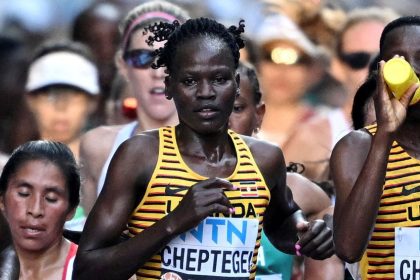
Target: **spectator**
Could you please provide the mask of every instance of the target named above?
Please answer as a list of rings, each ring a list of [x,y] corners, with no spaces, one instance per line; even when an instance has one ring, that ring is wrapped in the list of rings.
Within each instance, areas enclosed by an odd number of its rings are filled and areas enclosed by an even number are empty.
[[[105,107],[106,103],[109,98],[113,79],[116,73],[116,69],[114,59],[119,44],[118,24],[122,16],[121,8],[113,2],[104,2],[96,2],[79,14],[75,19],[73,24],[71,37],[74,41],[83,43],[89,47],[92,51],[93,56],[99,72],[99,79],[101,92],[100,99],[98,103],[98,107],[90,122],[90,127],[94,127],[100,125],[105,124]]]
[[[321,63],[319,50],[290,19],[283,15],[279,14],[278,15],[267,17],[261,26],[255,38],[261,49],[261,60],[259,64],[259,70],[262,90],[264,91],[264,99],[266,106],[266,113],[265,120],[262,124],[259,137],[277,144],[284,150],[287,160],[287,154],[288,146],[302,123],[306,122],[316,115],[316,111],[304,100],[304,96],[307,92],[308,88],[320,79],[323,69]]]
[[[306,167],[304,175],[313,180],[320,182],[330,179],[329,159],[334,145],[345,135],[351,130],[351,110],[356,90],[367,77],[370,62],[374,59],[379,49],[379,40],[380,34],[387,22],[396,17],[395,13],[388,9],[370,8],[369,9],[355,10],[348,15],[347,21],[338,37],[337,50],[337,56],[340,60],[333,60],[332,65],[332,74],[336,76],[343,84],[347,93],[345,102],[341,107],[327,112],[318,116],[300,127],[293,141],[285,152],[287,162],[288,161],[302,162]]]
[[[27,54],[29,52],[24,37],[15,33],[10,33],[4,32],[0,37],[0,102],[1,106],[0,115],[0,150],[6,158],[17,146],[29,140],[34,140],[39,138],[37,127],[33,125],[34,119],[25,101],[25,88],[24,88],[29,58]]]
[[[98,74],[97,69],[91,58],[89,50],[82,44],[69,41],[48,41],[40,46],[36,52],[29,68],[28,78],[26,84],[26,97],[30,107],[36,119],[41,139],[59,141],[69,146],[77,160],[79,152],[80,137],[83,132],[89,116],[95,109],[97,98],[100,92],[98,81]]]

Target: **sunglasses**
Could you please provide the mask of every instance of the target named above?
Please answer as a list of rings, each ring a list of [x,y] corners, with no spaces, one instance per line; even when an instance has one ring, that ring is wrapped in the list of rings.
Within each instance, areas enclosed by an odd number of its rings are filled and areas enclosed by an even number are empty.
[[[365,52],[354,52],[352,53],[339,53],[339,57],[341,61],[348,65],[351,68],[357,70],[362,69],[368,67],[373,57],[377,54]]]
[[[154,50],[142,49],[136,49],[127,51],[123,54],[123,58],[126,63],[130,66],[134,68],[141,69],[145,69],[149,68],[152,63],[153,63],[155,59]]]

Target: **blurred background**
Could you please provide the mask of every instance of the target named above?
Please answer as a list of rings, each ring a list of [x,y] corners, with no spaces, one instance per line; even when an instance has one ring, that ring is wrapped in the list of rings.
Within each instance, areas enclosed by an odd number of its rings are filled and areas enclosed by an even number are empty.
[[[42,42],[48,39],[59,38],[67,38],[81,41],[89,45],[97,56],[98,67],[101,71],[101,81],[102,97],[97,114],[90,124],[90,128],[105,123],[105,104],[110,97],[111,85],[115,71],[112,59],[114,49],[109,50],[103,46],[117,45],[119,40],[116,28],[118,22],[129,9],[144,1],[122,0],[112,0],[106,1],[88,0],[0,0],[0,152],[9,153],[18,145],[30,139],[36,138],[36,128],[33,124],[32,118],[23,99],[24,86],[26,78],[27,64],[34,49]],[[193,17],[204,16],[210,16],[226,24],[237,24],[240,19],[244,19],[246,24],[246,36],[253,39],[256,35],[261,23],[269,14],[282,14],[287,16],[302,29],[308,38],[315,44],[322,47],[327,54],[334,49],[334,39],[337,31],[345,20],[346,14],[354,9],[375,6],[392,8],[399,15],[409,15],[414,11],[420,11],[420,0],[354,0],[348,1],[340,0],[178,0],[172,1],[188,9]],[[77,18],[89,8],[98,3],[106,4],[94,12],[113,23],[114,37],[105,41],[105,36],[97,35],[98,37],[83,35],[93,30],[93,23],[86,23],[84,27],[76,26]],[[327,105],[340,106],[340,99],[332,95],[327,97]],[[315,102],[323,102],[322,92],[317,95]],[[312,93],[318,91],[314,89]]]

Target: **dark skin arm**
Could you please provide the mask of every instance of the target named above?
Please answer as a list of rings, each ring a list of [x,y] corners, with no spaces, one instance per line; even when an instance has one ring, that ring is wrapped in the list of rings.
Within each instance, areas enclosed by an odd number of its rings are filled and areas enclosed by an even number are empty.
[[[74,279],[95,279],[100,272],[103,279],[127,279],[132,275],[148,260],[175,236],[196,226],[206,217],[215,213],[230,213],[232,207],[223,192],[224,189],[232,189],[233,187],[229,182],[216,178],[206,180],[193,185],[175,210],[136,236],[124,242],[119,242],[119,238],[132,212],[143,196],[157,161],[158,149],[158,137],[157,132],[150,132],[132,138],[123,143],[117,151],[110,165],[104,187],[88,218],[80,243],[74,267]]]
[[[372,137],[367,131],[354,131],[342,139],[334,148],[331,159],[332,176],[336,187],[337,195],[334,217],[334,236],[337,254],[341,259],[351,263],[360,260],[367,246],[376,218],[380,203],[387,164],[388,155],[393,141],[398,130],[405,120],[407,107],[416,87],[411,87],[400,100],[395,99],[388,91],[381,74],[378,80],[378,90],[374,97],[376,114],[378,126],[376,134]],[[382,60],[380,69],[382,73],[384,63]]]
[[[304,258],[304,280],[327,280],[344,279],[344,266],[343,261],[339,259],[335,254],[333,256],[324,260],[316,260],[309,258]],[[335,207],[331,206],[316,214],[313,218],[318,219],[323,219],[327,223],[328,227],[333,228],[333,221],[332,223],[334,208]]]
[[[324,259],[331,256],[333,252],[332,233],[323,220],[315,220],[308,223],[306,219],[297,205],[293,200],[292,194],[286,183],[286,172],[284,158],[281,150],[277,147],[261,141],[257,141],[250,138],[245,138],[258,165],[270,189],[271,195],[271,200],[264,217],[264,230],[270,241],[279,249],[287,253],[292,254],[296,253],[296,245],[300,248],[298,253],[309,257],[320,259]]]

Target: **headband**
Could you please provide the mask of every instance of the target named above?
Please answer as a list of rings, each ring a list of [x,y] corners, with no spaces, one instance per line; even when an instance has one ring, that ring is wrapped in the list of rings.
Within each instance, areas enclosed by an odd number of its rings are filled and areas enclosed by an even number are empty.
[[[151,12],[148,12],[141,15],[132,22],[127,30],[126,34],[124,37],[122,46],[124,51],[127,47],[127,45],[129,37],[136,26],[140,24],[141,22],[154,18],[158,18],[166,20],[170,22],[177,20],[178,19],[174,16],[165,12],[159,11],[155,11]]]
[[[100,92],[98,80],[98,70],[94,64],[82,56],[78,54],[66,51],[61,51],[44,55],[33,62],[29,69],[28,78],[26,85],[26,91],[31,92],[48,86],[59,85],[67,85],[76,87],[92,95],[96,95]]]

